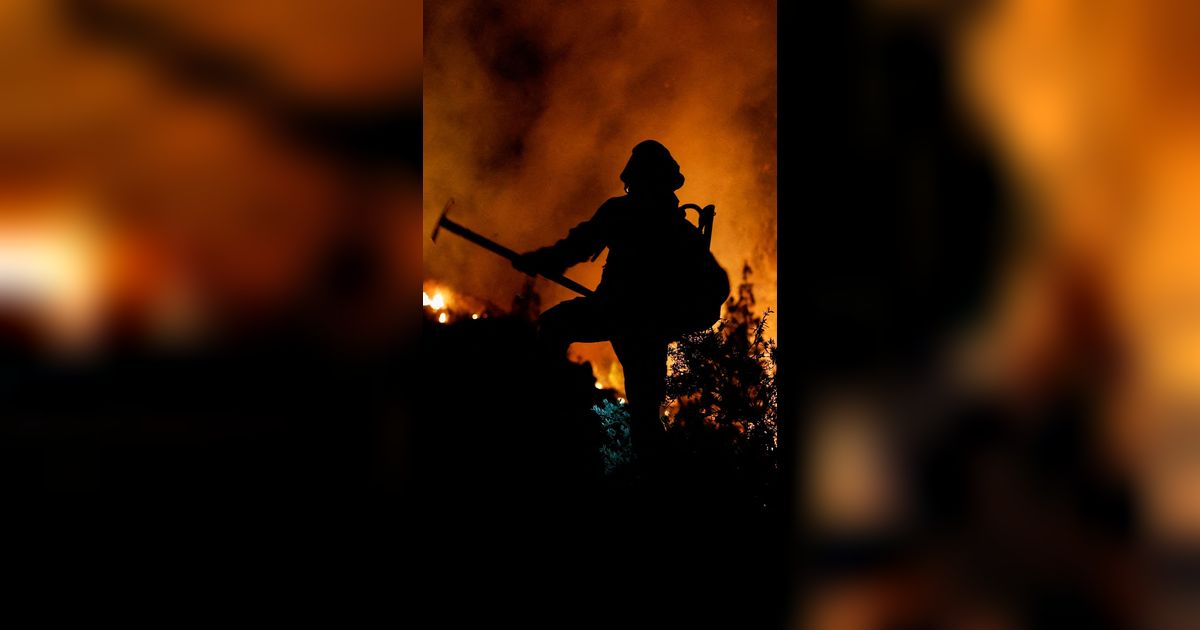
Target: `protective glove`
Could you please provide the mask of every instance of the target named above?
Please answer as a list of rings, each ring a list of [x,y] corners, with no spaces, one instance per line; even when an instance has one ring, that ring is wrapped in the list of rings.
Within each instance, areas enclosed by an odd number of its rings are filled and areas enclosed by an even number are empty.
[[[539,272],[542,260],[542,257],[537,251],[519,254],[516,258],[512,260],[512,266],[517,270],[527,275],[534,276]]]
[[[537,250],[521,254],[515,259],[512,262],[513,267],[519,271],[528,275],[536,275],[540,273],[546,275],[551,275],[560,274],[566,269],[556,268],[552,264],[544,250]]]

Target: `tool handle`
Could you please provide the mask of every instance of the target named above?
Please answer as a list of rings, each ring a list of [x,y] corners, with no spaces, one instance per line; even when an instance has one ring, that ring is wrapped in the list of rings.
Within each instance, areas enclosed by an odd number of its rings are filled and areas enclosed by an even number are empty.
[[[511,261],[516,259],[519,255],[514,251],[480,235],[471,230],[460,225],[447,218],[443,217],[441,221],[442,228],[454,233]]]
[[[539,272],[543,277],[580,294],[584,296],[589,296],[593,295],[594,291],[560,274],[548,274]]]
[[[512,262],[520,255],[513,250],[503,246],[464,227],[443,216],[441,220],[441,227],[501,256]],[[589,296],[593,294],[592,290],[560,274],[554,274],[538,273],[543,277],[582,295]]]

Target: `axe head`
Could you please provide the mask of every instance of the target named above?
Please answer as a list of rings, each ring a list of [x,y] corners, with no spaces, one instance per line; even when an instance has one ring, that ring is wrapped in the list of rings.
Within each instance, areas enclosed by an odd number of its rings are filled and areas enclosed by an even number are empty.
[[[451,209],[455,202],[453,198],[450,198],[446,204],[442,212],[439,216],[432,233],[431,238],[432,242],[436,242],[439,233],[442,226],[443,220]]]

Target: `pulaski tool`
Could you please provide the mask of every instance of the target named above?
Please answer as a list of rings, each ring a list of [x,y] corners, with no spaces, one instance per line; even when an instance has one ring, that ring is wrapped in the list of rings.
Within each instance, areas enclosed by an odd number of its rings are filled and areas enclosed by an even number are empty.
[[[491,240],[449,219],[447,215],[454,204],[454,200],[450,199],[445,206],[436,224],[431,237],[435,243],[440,232],[444,229],[511,261],[515,260],[520,254]],[[547,274],[539,272],[538,275],[578,293],[584,296],[589,296],[593,294],[592,290],[560,274]]]

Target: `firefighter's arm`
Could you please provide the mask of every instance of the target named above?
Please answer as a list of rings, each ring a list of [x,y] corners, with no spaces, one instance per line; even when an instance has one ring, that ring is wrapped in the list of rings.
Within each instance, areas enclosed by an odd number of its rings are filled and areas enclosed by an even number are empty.
[[[523,254],[513,261],[513,266],[522,272],[532,275],[539,272],[556,273],[560,274],[567,268],[593,258],[601,252],[607,245],[611,214],[606,203],[588,220],[580,223],[570,230],[566,237],[549,246]]]

